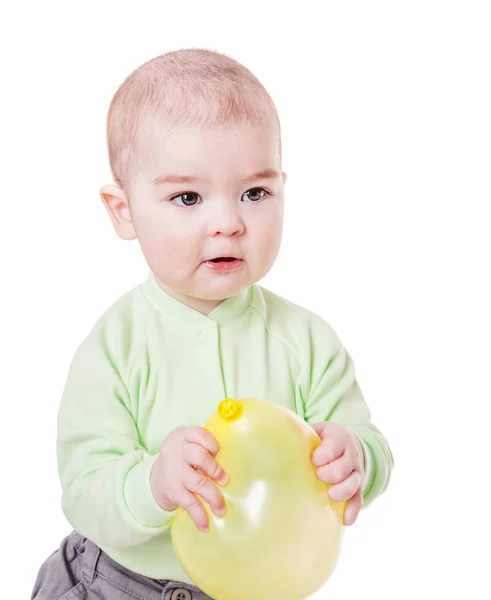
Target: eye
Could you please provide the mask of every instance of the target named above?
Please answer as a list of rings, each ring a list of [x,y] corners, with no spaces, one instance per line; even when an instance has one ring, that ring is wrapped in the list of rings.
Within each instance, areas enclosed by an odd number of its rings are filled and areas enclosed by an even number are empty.
[[[193,192],[186,192],[173,197],[169,201],[173,202],[179,206],[193,206],[197,204],[199,200],[199,196]],[[181,202],[177,202],[178,199],[182,199]]]
[[[252,202],[257,202],[261,200],[267,195],[268,195],[268,192],[262,188],[256,187],[258,188],[253,188],[244,193],[244,196],[248,195],[249,200]]]

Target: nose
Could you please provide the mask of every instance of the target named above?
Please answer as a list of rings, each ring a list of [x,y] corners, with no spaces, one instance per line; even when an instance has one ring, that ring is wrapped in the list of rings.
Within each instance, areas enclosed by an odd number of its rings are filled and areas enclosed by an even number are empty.
[[[240,207],[236,206],[231,202],[222,202],[217,204],[216,209],[210,217],[210,224],[209,226],[210,234],[214,236],[220,234],[228,236],[238,235],[243,233],[245,227],[240,212]]]

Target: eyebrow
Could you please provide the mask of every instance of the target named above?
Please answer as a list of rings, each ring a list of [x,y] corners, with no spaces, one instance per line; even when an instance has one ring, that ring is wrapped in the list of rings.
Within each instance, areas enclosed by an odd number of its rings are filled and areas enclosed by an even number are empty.
[[[157,184],[172,184],[179,183],[177,184],[197,183],[200,181],[200,177],[184,175],[171,174],[162,176],[152,179],[152,183]],[[281,178],[281,173],[277,170],[272,168],[268,168],[250,175],[241,180],[244,183],[260,180],[268,179]]]

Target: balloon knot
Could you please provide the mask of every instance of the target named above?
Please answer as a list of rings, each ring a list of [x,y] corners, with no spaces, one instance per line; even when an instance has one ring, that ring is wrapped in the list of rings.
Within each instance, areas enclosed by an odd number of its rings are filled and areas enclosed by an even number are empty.
[[[221,417],[226,420],[235,420],[239,416],[240,412],[240,407],[239,403],[235,400],[231,398],[226,398],[220,402],[218,408],[218,412]]]

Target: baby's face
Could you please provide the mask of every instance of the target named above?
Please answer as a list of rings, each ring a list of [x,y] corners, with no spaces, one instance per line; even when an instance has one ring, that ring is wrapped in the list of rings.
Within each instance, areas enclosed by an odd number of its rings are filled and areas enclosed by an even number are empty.
[[[128,183],[127,191],[130,199],[131,218],[146,261],[162,287],[177,298],[206,313],[213,309],[219,302],[261,279],[271,268],[279,251],[282,233],[284,205],[284,175],[281,171],[279,152],[279,133],[276,123],[272,121],[260,127],[243,124],[218,128],[187,126],[153,125],[139,132],[139,146],[138,164]]]

